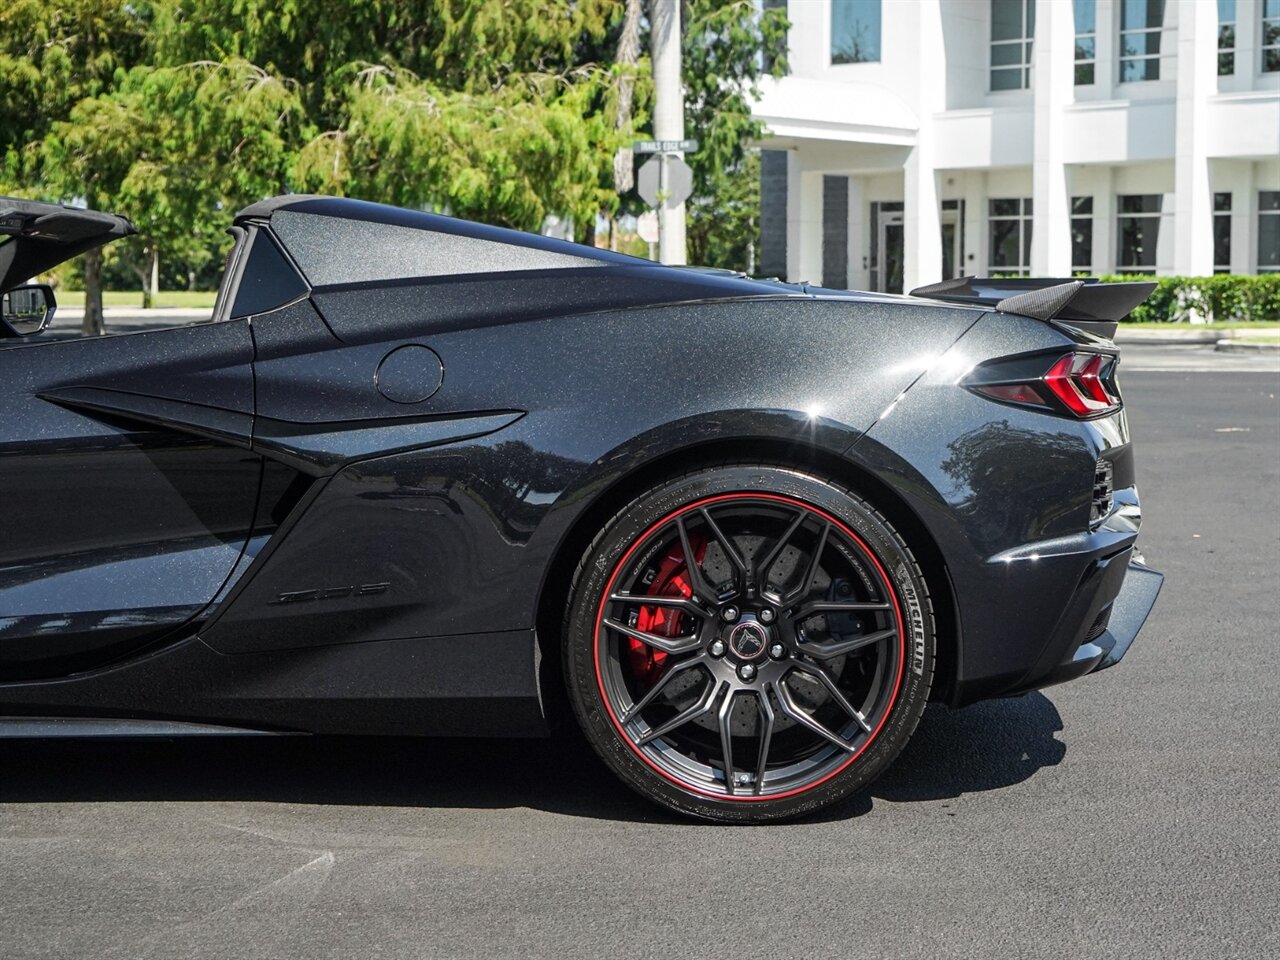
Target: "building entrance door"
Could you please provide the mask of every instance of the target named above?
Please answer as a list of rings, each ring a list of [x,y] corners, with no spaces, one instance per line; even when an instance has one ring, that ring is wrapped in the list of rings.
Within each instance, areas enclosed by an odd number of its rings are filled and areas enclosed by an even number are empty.
[[[942,280],[949,280],[963,275],[964,267],[964,255],[963,238],[964,230],[962,206],[955,201],[944,201],[941,213],[942,267]]]
[[[879,213],[878,232],[878,245],[879,261],[876,280],[876,289],[883,292],[903,293],[904,232],[902,212],[888,212],[883,210]]]

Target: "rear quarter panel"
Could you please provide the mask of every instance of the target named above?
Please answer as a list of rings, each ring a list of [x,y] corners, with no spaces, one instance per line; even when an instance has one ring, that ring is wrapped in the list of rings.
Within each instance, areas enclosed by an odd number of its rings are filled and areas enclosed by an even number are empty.
[[[921,374],[917,358],[929,345],[944,350],[980,315],[975,311],[902,304],[788,298],[700,303],[616,311],[433,332],[419,340],[440,354],[445,370],[443,387],[415,412],[443,416],[487,410],[524,410],[526,415],[508,428],[479,440],[356,463],[332,477],[273,555],[216,622],[208,637],[219,649],[242,650],[529,629],[535,625],[539,596],[550,564],[576,521],[632,474],[650,464],[711,442],[729,443],[744,462],[759,456],[753,441],[767,439],[840,454]],[[272,601],[284,592],[329,584],[390,583],[379,597],[340,597],[284,618]],[[340,551],[320,549],[308,531],[344,532]],[[407,320],[384,331],[398,342],[409,336]],[[412,314],[408,300],[395,309]]]
[[[1132,536],[1090,529],[1090,505],[1096,461],[1104,454],[1125,466],[1117,473],[1133,480],[1125,412],[1086,422],[994,402],[964,389],[959,380],[979,362],[991,358],[1043,350],[1070,350],[1076,341],[1048,323],[1018,316],[988,314],[947,351],[936,354],[914,387],[849,450],[847,457],[891,486],[928,529],[945,560],[955,596],[958,634],[947,654],[954,659],[956,685],[943,696],[960,704],[1015,688],[1036,663],[1092,563],[1131,544]]]

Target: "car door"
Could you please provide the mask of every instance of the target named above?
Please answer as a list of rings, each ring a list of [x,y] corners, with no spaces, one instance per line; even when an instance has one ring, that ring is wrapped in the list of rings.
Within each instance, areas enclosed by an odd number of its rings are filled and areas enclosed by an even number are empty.
[[[251,452],[253,413],[252,338],[247,319],[71,341],[0,339],[0,682],[61,676],[98,667],[183,633],[181,628],[197,622],[235,570],[250,537],[263,462]],[[62,259],[132,230],[121,218],[41,204],[0,200],[0,293]]]

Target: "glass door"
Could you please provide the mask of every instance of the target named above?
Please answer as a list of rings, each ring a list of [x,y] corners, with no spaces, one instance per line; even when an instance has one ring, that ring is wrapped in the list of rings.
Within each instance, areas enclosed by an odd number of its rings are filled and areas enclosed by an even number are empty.
[[[879,265],[876,287],[880,291],[892,293],[903,293],[904,232],[902,212],[889,212],[881,210],[878,223],[879,235],[878,239]]]
[[[964,271],[964,246],[963,242],[964,228],[963,201],[951,200],[943,200],[941,213],[942,279],[947,280],[962,276]]]

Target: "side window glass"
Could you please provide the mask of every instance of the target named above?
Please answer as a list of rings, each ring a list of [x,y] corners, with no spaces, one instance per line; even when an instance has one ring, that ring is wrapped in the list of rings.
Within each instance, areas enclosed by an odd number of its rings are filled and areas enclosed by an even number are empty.
[[[307,295],[309,288],[266,230],[258,229],[253,234],[250,248],[238,277],[230,274],[224,283],[233,300],[226,318],[238,318],[266,312],[284,305]]]
[[[233,243],[225,258],[222,274],[217,291],[217,295],[212,314],[214,320],[227,320],[229,304],[228,294],[234,287],[239,265],[245,253],[249,236],[245,228],[233,226],[227,231],[233,236]]]

